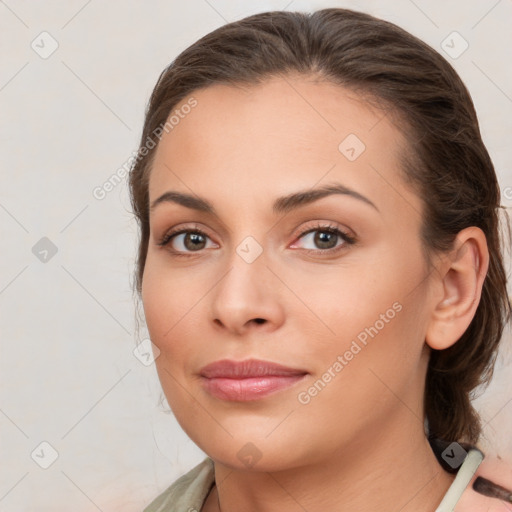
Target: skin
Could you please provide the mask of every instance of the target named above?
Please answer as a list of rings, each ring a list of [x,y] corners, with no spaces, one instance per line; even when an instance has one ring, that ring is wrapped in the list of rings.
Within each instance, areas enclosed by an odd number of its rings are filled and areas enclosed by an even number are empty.
[[[142,288],[144,310],[151,339],[161,352],[155,363],[166,398],[183,430],[215,463],[215,485],[202,510],[281,512],[338,510],[422,512],[433,511],[454,479],[437,462],[423,431],[423,393],[430,348],[444,349],[456,342],[471,322],[477,306],[489,260],[484,235],[476,226],[459,232],[454,251],[435,259],[435,268],[429,270],[422,255],[419,234],[423,201],[400,179],[398,157],[406,141],[387,116],[371,108],[353,92],[314,77],[290,75],[247,88],[217,85],[193,92],[199,104],[160,140],[149,182],[150,202],[170,190],[198,195],[212,203],[219,217],[169,202],[158,205],[150,214],[151,231]],[[205,392],[198,371],[207,364],[225,358],[239,360],[258,358],[309,371],[304,381],[256,402],[225,402]],[[307,405],[299,402],[297,395],[312,386],[350,346],[360,332],[373,325],[397,301],[402,307]],[[278,197],[329,183],[341,183],[370,199],[379,210],[349,195],[331,195],[283,215],[272,213],[272,202]],[[358,242],[328,255],[325,248],[345,244],[338,236],[328,246],[315,243],[314,233],[299,239],[300,234],[320,223],[335,226],[357,237]],[[156,244],[172,227],[200,228],[208,236],[198,251],[179,234],[166,248]],[[350,161],[338,150],[339,144],[352,132],[367,146],[357,159]],[[235,250],[247,236],[253,236],[264,252],[249,264]],[[262,457],[249,467],[237,454],[249,442]],[[174,257],[172,249],[191,256]]]

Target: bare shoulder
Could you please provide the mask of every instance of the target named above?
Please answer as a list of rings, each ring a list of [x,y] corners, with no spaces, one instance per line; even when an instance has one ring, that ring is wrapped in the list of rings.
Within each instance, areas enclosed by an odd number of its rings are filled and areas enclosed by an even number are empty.
[[[505,461],[503,458],[489,455],[484,460],[478,469],[456,506],[453,512],[504,512],[508,511],[512,512],[512,503],[493,497],[486,496],[478,492],[473,489],[473,484],[478,477],[483,478],[512,491],[512,460]]]

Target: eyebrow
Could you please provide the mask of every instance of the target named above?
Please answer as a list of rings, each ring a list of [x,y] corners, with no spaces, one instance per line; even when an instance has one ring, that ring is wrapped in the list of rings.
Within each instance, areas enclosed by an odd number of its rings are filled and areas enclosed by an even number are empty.
[[[369,199],[358,192],[338,183],[323,186],[318,188],[299,191],[276,199],[272,207],[274,214],[282,214],[306,205],[328,196],[336,194],[347,195],[355,198],[371,206],[377,211],[380,211],[375,204]],[[203,198],[185,193],[174,191],[167,191],[151,203],[150,210],[153,211],[158,204],[169,202],[178,204],[188,208],[218,216],[213,206],[210,202]]]

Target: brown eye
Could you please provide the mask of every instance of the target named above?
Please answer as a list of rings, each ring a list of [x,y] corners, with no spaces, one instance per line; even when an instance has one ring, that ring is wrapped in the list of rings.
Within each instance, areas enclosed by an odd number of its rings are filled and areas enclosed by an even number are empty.
[[[169,233],[165,235],[158,245],[163,246],[170,245],[171,252],[180,253],[185,253],[198,252],[206,248],[207,241],[209,238],[206,234],[199,230],[182,229],[178,231]]]
[[[203,235],[193,232],[195,233],[185,233],[183,240],[183,244],[186,249],[193,251],[203,249],[206,242],[205,238]]]
[[[303,247],[306,251],[321,252],[326,252],[335,251],[339,248],[356,243],[355,239],[336,227],[332,226],[319,226],[308,230],[300,235],[299,239],[304,240],[315,246],[311,248]]]
[[[323,231],[317,231],[313,239],[316,246],[322,249],[328,249],[332,248],[336,246],[339,235],[331,232]]]

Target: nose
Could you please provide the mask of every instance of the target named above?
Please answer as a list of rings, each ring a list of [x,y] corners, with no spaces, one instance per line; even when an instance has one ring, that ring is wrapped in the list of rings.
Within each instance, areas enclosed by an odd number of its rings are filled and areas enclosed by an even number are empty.
[[[266,259],[263,252],[255,261],[247,262],[235,252],[229,260],[228,268],[210,294],[212,319],[216,329],[220,329],[228,333],[240,336],[254,330],[269,332],[279,328],[284,321],[284,308],[282,300],[282,284],[273,271],[269,270]]]

